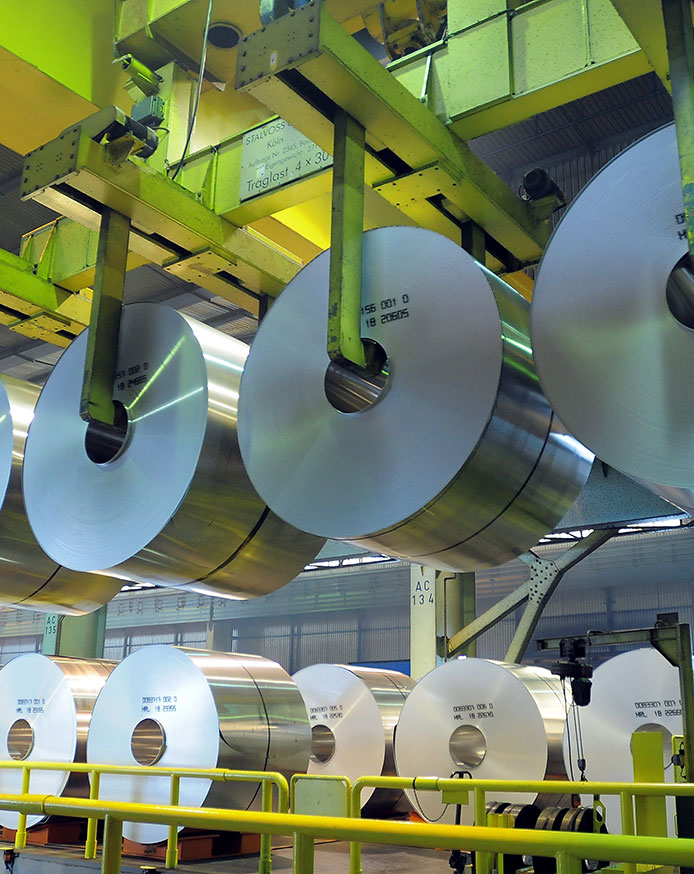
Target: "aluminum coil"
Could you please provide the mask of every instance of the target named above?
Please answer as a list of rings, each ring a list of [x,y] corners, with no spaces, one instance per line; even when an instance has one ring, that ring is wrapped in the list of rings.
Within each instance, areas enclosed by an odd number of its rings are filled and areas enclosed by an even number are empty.
[[[312,735],[312,750],[307,773],[347,776],[352,783],[361,776],[394,776],[393,738],[399,715],[407,697],[414,685],[414,680],[400,672],[374,668],[319,664],[302,669],[293,675],[307,708]],[[361,792],[363,815],[384,816],[408,809],[402,792],[370,788]]]
[[[86,762],[87,735],[94,703],[115,663],[105,661],[52,656],[30,653],[14,658],[0,670],[0,700],[4,701],[0,713],[0,758],[28,762]],[[86,774],[36,770],[32,772],[29,791],[38,795],[88,797],[89,786]],[[22,770],[1,768],[0,773],[0,794],[21,794]],[[0,826],[17,830],[18,813],[0,809]],[[35,825],[45,818],[39,815],[28,815],[27,826]]]
[[[680,263],[687,252],[682,192],[674,125],[656,131],[633,145],[601,170],[571,205],[551,239],[540,266],[534,292],[531,322],[533,348],[541,384],[555,410],[573,434],[608,464],[686,510],[694,511],[694,383],[689,376],[694,360],[694,278]]]
[[[457,771],[469,771],[474,778],[522,780],[566,779],[562,747],[565,713],[564,699],[559,679],[543,668],[470,658],[460,658],[441,664],[419,681],[403,706],[395,736],[395,760],[398,775],[402,777],[435,776],[447,778]],[[411,790],[406,793],[415,810],[428,821],[453,824],[455,818],[455,806],[442,804],[440,793]],[[528,804],[536,800],[532,795],[508,792],[494,797],[497,802]],[[462,807],[462,824],[473,824],[472,804]]]
[[[312,743],[304,702],[290,676],[276,663],[258,656],[222,653],[155,645],[135,651],[114,669],[95,706],[86,748],[89,762],[128,765],[158,765],[163,767],[220,768],[239,770],[279,771],[288,777],[307,768]],[[260,784],[181,779],[180,805],[194,807],[206,806],[245,809],[260,804]],[[169,799],[170,781],[167,777],[102,775],[99,797],[110,800],[167,804]],[[168,826],[140,823],[124,823],[124,837],[140,843],[155,843],[167,838]]]
[[[80,615],[101,607],[117,594],[121,586],[119,581],[103,576],[76,573],[61,567],[48,557],[36,542],[27,519],[22,491],[22,469],[27,432],[32,419],[40,389],[33,384],[15,379],[5,374],[0,374],[0,560],[5,568],[0,585],[0,603],[36,611]]]
[[[528,549],[563,516],[588,476],[592,456],[562,429],[539,390],[528,340],[528,305],[523,298],[448,239],[424,229],[388,226],[364,234],[362,301],[362,335],[382,349],[388,360],[379,377],[369,380],[329,363],[326,348],[330,254],[326,251],[306,266],[288,285],[260,326],[243,373],[239,403],[239,439],[246,468],[259,494],[282,519],[315,535],[346,541],[437,568],[464,571],[499,565]]]
[[[673,779],[672,768],[668,767],[672,753],[672,736],[682,734],[682,713],[678,670],[653,648],[625,652],[610,659],[594,670],[591,701],[588,706],[575,709],[567,721],[564,743],[564,751],[567,773],[578,778],[576,760],[579,754],[579,733],[586,762],[586,776],[590,781],[631,782],[634,778],[631,741],[633,732],[652,731],[662,735],[666,782]],[[607,826],[611,833],[621,833],[620,801],[617,797],[606,795],[602,799],[607,809]],[[675,819],[673,798],[667,800],[669,829]],[[592,796],[582,796],[582,804],[592,804]]]
[[[24,469],[24,492],[30,524],[41,547],[56,561],[78,571],[98,571],[116,577],[232,597],[247,597],[271,592],[295,577],[321,548],[322,541],[287,526],[273,515],[254,491],[241,462],[236,436],[238,387],[248,349],[247,345],[161,305],[141,303],[123,307],[117,377],[113,397],[127,411],[128,425],[125,440],[115,456],[96,462],[84,443],[95,435],[78,415],[87,338],[84,331],[62,355],[42,391],[28,436]]]

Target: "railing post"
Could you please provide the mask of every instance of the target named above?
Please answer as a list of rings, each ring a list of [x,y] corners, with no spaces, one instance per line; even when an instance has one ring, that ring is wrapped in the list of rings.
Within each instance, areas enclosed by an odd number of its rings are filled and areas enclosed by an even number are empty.
[[[271,834],[260,834],[260,840],[259,869],[259,874],[270,874],[272,868],[271,851]],[[267,779],[262,781],[261,788],[261,807],[263,812],[268,813],[272,813],[272,783]]]
[[[293,861],[293,874],[313,874],[314,862],[314,837],[294,832],[294,838]]]
[[[26,826],[27,820],[27,813],[21,812],[18,816],[18,825],[15,840],[15,849],[22,849],[26,847],[27,837],[27,830]],[[30,769],[27,767],[22,767],[22,774],[21,795],[26,795],[29,793],[30,781]]]
[[[582,868],[582,863],[581,859],[566,852],[558,852],[556,855],[556,866],[557,874],[581,874]]]
[[[358,780],[352,787],[349,799],[350,803],[349,814],[351,818],[361,818],[361,793],[362,789],[360,781]],[[362,874],[362,868],[361,843],[353,840],[350,844],[350,874]]]
[[[113,817],[110,813],[105,816],[104,826],[101,874],[120,874],[121,867],[122,847],[122,821]]]
[[[171,824],[168,829],[168,834],[165,864],[166,868],[176,868],[178,865],[178,824]],[[177,775],[171,775],[170,798],[170,802],[171,806],[178,806],[180,798],[180,777]]]
[[[95,859],[97,848],[97,830],[98,820],[94,817],[89,817],[87,824],[87,833],[85,845],[85,859]],[[89,796],[90,800],[98,800],[100,785],[100,774],[97,770],[90,772],[90,792]]]
[[[635,835],[635,825],[633,799],[632,793],[623,790],[620,794],[622,835]],[[623,862],[623,874],[636,874],[636,865],[632,862]]]
[[[482,826],[487,826],[486,799],[486,794],[484,790],[477,788],[473,788],[474,820],[475,825]],[[475,866],[478,874],[490,874],[492,867],[492,854],[487,852],[480,851],[476,851],[475,856]]]

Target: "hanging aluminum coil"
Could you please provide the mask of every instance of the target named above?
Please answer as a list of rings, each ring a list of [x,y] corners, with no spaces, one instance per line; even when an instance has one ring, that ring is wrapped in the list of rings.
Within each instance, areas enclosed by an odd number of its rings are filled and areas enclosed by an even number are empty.
[[[157,645],[134,651],[114,669],[95,706],[87,746],[87,760],[94,763],[244,770],[278,771],[290,778],[293,773],[306,771],[311,747],[311,735],[303,699],[290,676],[276,663],[258,656],[220,653]],[[260,784],[182,779],[180,785],[180,805],[194,807],[206,806],[244,809],[260,804]],[[171,781],[166,777],[102,775],[99,798],[129,802],[168,803]],[[139,843],[155,843],[167,838],[168,826],[140,823],[124,823],[124,836]]]
[[[369,775],[394,776],[393,740],[395,728],[404,703],[415,682],[411,678],[397,671],[340,665],[320,664],[302,669],[293,675],[307,708],[312,735],[312,751],[307,773],[347,776],[353,784],[358,777]],[[361,793],[363,815],[384,816],[409,809],[402,792],[369,788]]]
[[[123,307],[117,377],[113,397],[127,415],[128,426],[120,446],[100,440],[99,431],[80,419],[79,408],[86,343],[85,331],[64,352],[43,389],[28,436],[24,472],[24,493],[30,524],[39,543],[51,557],[74,570],[102,572],[112,576],[229,597],[247,597],[270,592],[293,579],[318,552],[323,542],[278,520],[256,494],[243,468],[236,437],[238,388],[248,346],[164,306],[142,303]]]
[[[395,762],[399,777],[432,776],[447,778],[457,771],[468,771],[475,779],[539,780],[548,779],[567,779],[561,747],[566,716],[563,693],[559,679],[543,668],[470,658],[461,658],[444,663],[420,679],[403,706],[395,735]],[[416,812],[429,821],[454,823],[455,807],[441,802],[439,793],[411,790],[406,793]],[[535,800],[532,795],[508,792],[494,795],[497,802],[528,804]],[[462,824],[473,824],[472,804],[462,807]]]
[[[322,253],[291,281],[265,318],[254,341],[242,379],[239,406],[239,438],[245,465],[259,494],[277,514],[291,524],[321,536],[346,541],[434,567],[462,571],[499,565],[531,547],[561,519],[588,477],[592,456],[562,429],[538,387],[528,337],[528,303],[448,239],[423,229],[387,226],[364,235],[361,333],[386,360],[379,376],[370,377],[330,363],[326,350],[330,254]]]
[[[0,699],[3,703],[0,713],[0,759],[28,762],[85,762],[88,729],[95,700],[115,664],[107,661],[59,657],[30,653],[14,658],[0,670]],[[90,790],[86,774],[36,770],[31,773],[29,792],[39,795],[87,797]],[[0,772],[0,794],[22,794],[22,771],[2,768]],[[0,810],[0,826],[17,830],[18,812]],[[27,819],[28,827],[40,822],[46,817],[31,814]]]
[[[37,386],[0,373],[0,560],[5,571],[0,582],[0,603],[38,611],[78,615],[92,611],[106,604],[121,588],[120,582],[111,578],[89,574],[79,574],[59,566],[45,554],[36,542],[27,519],[22,492],[22,469],[27,432],[40,390]]]
[[[688,250],[676,137],[674,125],[658,130],[636,143],[603,168],[574,201],[553,234],[540,266],[534,292],[531,321],[533,348],[541,384],[555,410],[573,434],[610,466],[641,482],[657,494],[689,511],[694,510],[694,384],[689,376],[694,360],[694,276],[682,262]]]
[[[587,780],[603,782],[630,782],[634,777],[631,739],[634,732],[653,732],[662,737],[665,780],[672,781],[673,773],[669,766],[672,753],[672,736],[683,733],[681,697],[678,670],[653,648],[629,651],[611,658],[594,670],[590,705],[571,709],[565,734],[564,751],[567,773],[578,780],[577,757],[585,758]],[[606,795],[603,799],[607,813],[607,825],[611,833],[621,833],[620,799]],[[666,800],[671,833],[674,820],[673,798]],[[581,796],[584,804],[592,804],[592,796]]]

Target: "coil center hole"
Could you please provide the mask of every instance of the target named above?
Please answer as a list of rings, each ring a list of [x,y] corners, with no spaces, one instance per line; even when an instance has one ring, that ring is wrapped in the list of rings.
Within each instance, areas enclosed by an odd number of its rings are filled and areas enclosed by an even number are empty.
[[[454,763],[462,769],[472,769],[478,767],[486,757],[487,745],[485,735],[474,725],[463,725],[457,727],[451,735],[449,742],[449,752]]]
[[[13,760],[24,760],[29,756],[33,749],[34,745],[34,733],[31,725],[26,719],[18,719],[9,727],[7,738],[7,747],[9,755]]]
[[[675,266],[668,277],[666,288],[666,301],[671,314],[683,327],[694,330],[694,274],[690,260],[689,255],[685,255]]]
[[[89,421],[85,434],[85,450],[90,460],[97,464],[104,464],[112,461],[121,454],[127,442],[129,434],[129,422],[127,412],[123,404],[119,401],[114,400],[114,424],[110,425],[94,420]]]
[[[158,721],[150,718],[145,718],[138,723],[133,730],[131,737],[131,753],[139,765],[154,765],[160,760],[166,749],[166,737],[164,728]]]
[[[383,396],[387,390],[390,382],[391,369],[387,354],[381,345],[375,341],[364,339],[364,344],[372,366],[367,369],[349,362],[341,363],[331,361],[327,368],[324,381],[324,388],[326,397],[332,406],[338,411],[349,414],[361,412],[371,406]]]
[[[322,724],[312,725],[312,737],[311,758],[315,761],[325,763],[331,759],[335,751],[335,737],[333,731],[327,726]]]

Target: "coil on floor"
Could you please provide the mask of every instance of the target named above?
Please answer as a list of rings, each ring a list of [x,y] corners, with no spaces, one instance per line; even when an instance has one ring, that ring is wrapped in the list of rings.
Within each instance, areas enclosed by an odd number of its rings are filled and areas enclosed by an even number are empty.
[[[276,663],[258,656],[154,645],[134,651],[115,668],[95,704],[87,745],[87,760],[94,763],[244,770],[279,771],[288,777],[307,768],[312,741],[305,707],[299,691],[289,675]],[[245,809],[260,803],[260,784],[253,783],[182,779],[180,785],[180,805],[196,807],[205,806]],[[168,804],[171,781],[167,777],[149,776],[127,777],[107,774],[101,776],[100,797],[111,800]],[[140,843],[154,843],[166,839],[169,827],[155,824],[124,823],[124,837]]]
[[[694,510],[694,382],[689,378],[694,361],[694,276],[686,265],[687,245],[682,189],[675,130],[673,124],[646,136],[607,164],[573,201],[551,238],[539,268],[532,301],[531,334],[538,376],[551,405],[573,434],[605,462],[686,510]]]
[[[12,659],[0,671],[0,698],[4,705],[0,710],[0,758],[28,762],[85,762],[88,730],[95,701],[115,663],[102,660],[82,659],[29,653]],[[41,795],[88,797],[89,784],[85,774],[36,770],[31,773],[30,792]],[[22,771],[2,768],[0,772],[0,793],[21,794]],[[18,812],[0,810],[0,826],[17,830]],[[27,817],[28,827],[41,822],[45,817],[32,814]]]
[[[120,578],[185,588],[217,596],[246,597],[270,592],[293,579],[319,551],[323,541],[288,526],[267,509],[250,484],[241,459],[236,436],[238,387],[248,349],[247,345],[164,306],[140,303],[123,307],[114,400],[128,417],[121,441],[105,442],[98,428],[81,420],[79,408],[87,336],[84,331],[61,356],[42,390],[27,440],[24,473],[24,494],[30,524],[41,547],[56,561],[75,570],[101,572]]]
[[[429,775],[447,778],[457,771],[469,771],[474,778],[524,780],[565,779],[562,742],[565,719],[564,701],[560,681],[545,669],[465,657],[444,663],[420,679],[403,706],[395,735],[395,761],[399,777]],[[410,790],[406,793],[416,812],[431,822],[454,823],[455,806],[442,804],[439,793]],[[528,793],[508,793],[496,802],[528,804],[536,800]],[[462,824],[472,824],[472,811],[468,805],[462,807]]]
[[[396,724],[407,696],[415,685],[413,680],[400,672],[374,668],[324,664],[317,664],[300,670],[292,676],[306,704],[312,733],[312,751],[307,773],[347,776],[352,783],[359,777],[367,775],[394,776],[393,740]],[[401,791],[367,788],[362,791],[362,813],[366,816],[384,816],[410,809]]]
[[[326,350],[330,252],[319,255],[290,282],[259,327],[242,377],[239,404],[239,443],[249,475],[260,495],[280,517],[301,529],[439,568],[463,571],[499,565],[531,547],[559,521],[574,500],[589,473],[592,456],[563,430],[539,389],[529,343],[528,302],[448,239],[420,228],[385,227],[364,234],[361,334],[382,359],[381,373],[370,376],[330,363]]]

